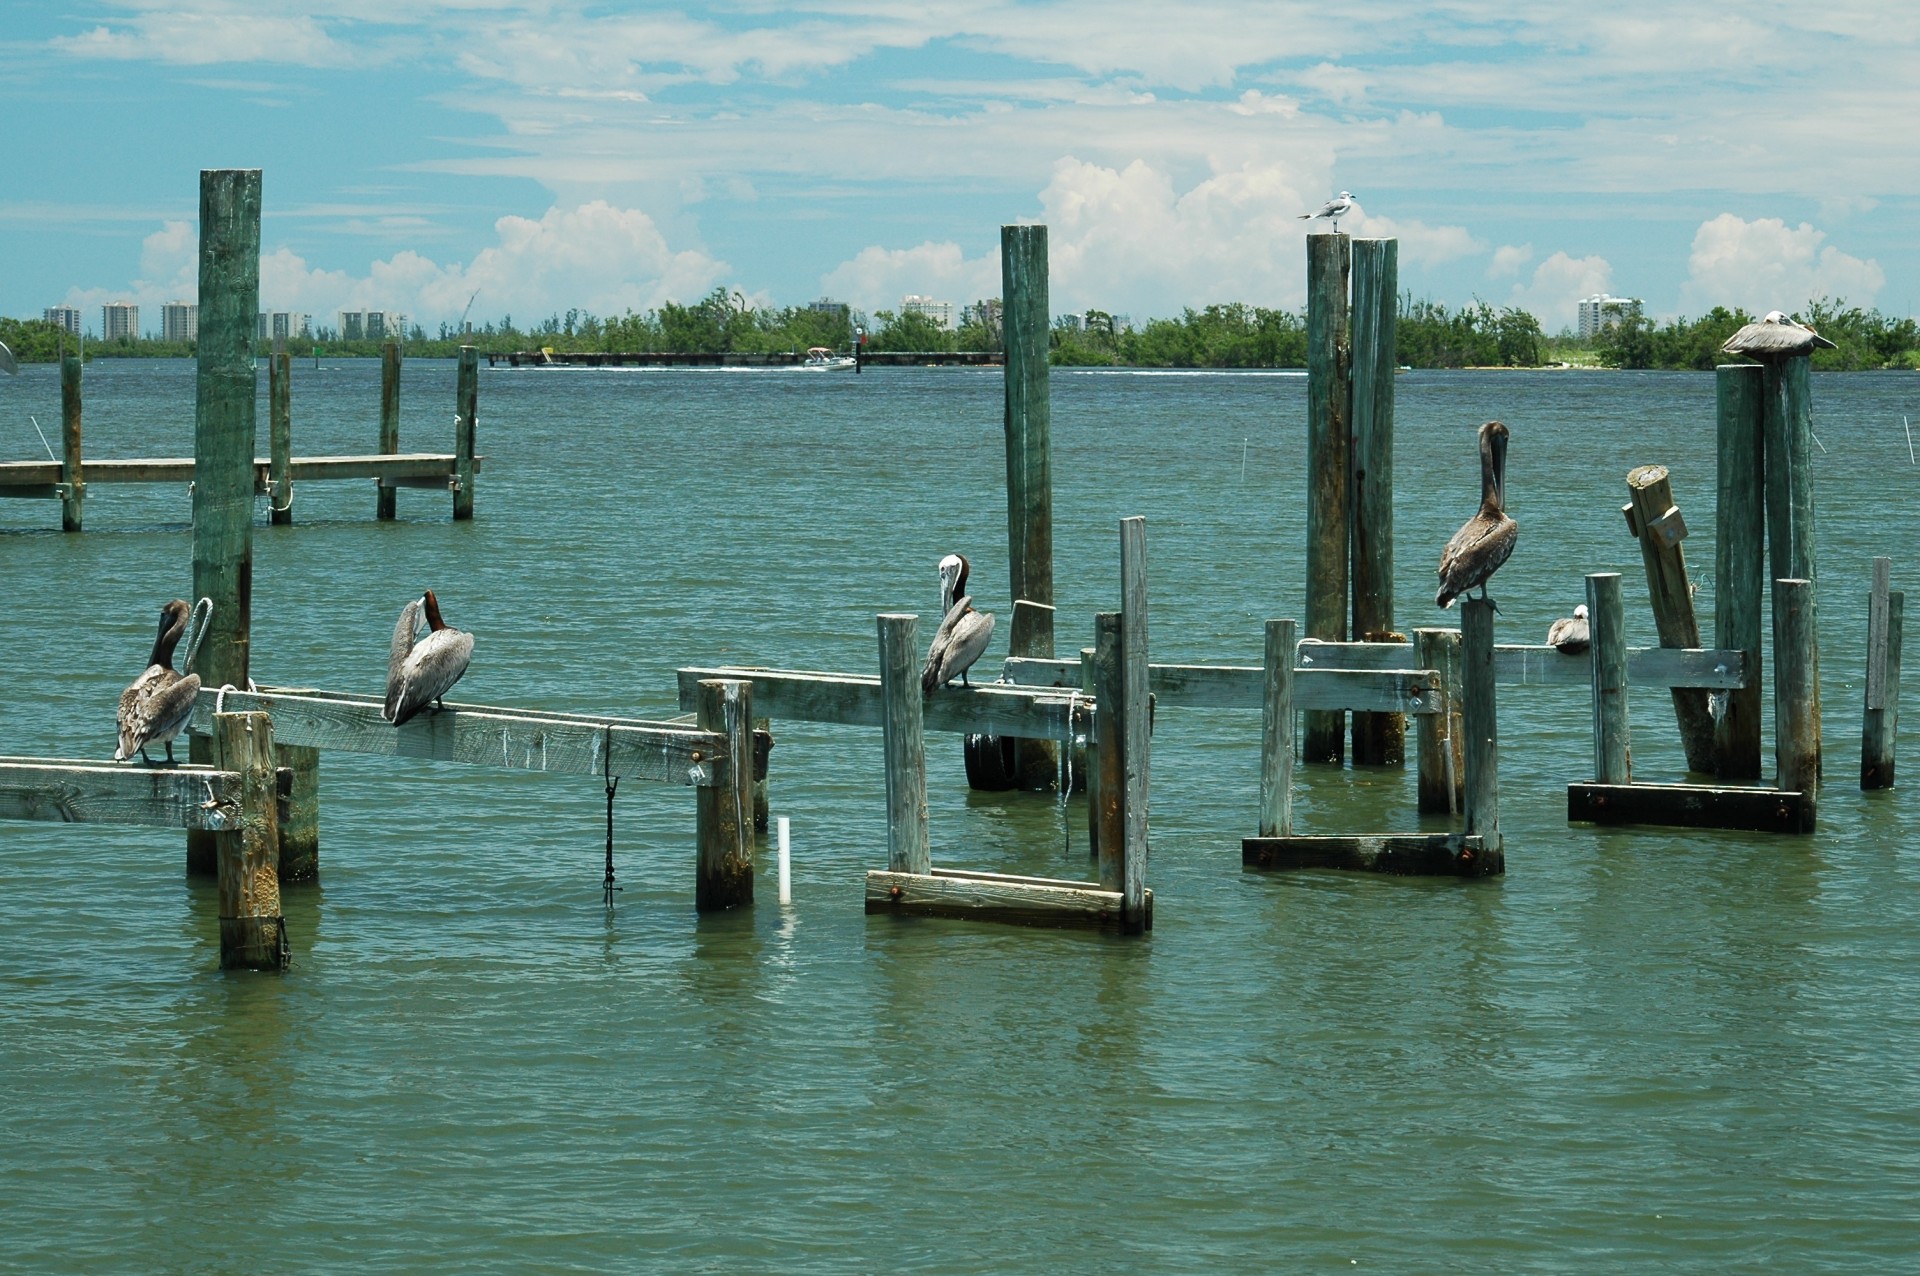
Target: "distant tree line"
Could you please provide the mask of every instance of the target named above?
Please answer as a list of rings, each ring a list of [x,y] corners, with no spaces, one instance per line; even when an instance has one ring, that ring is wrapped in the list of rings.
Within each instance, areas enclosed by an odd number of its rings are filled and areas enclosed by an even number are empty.
[[[1755,318],[1741,310],[1716,307],[1697,319],[1676,318],[1658,326],[1640,315],[1603,330],[1593,341],[1596,355],[1605,366],[1633,369],[1682,369],[1707,370],[1732,359],[1719,349],[1734,332]],[[1810,302],[1797,318],[1837,344],[1834,350],[1817,350],[1811,359],[1814,370],[1858,370],[1920,366],[1920,331],[1912,318],[1902,319],[1845,305],[1843,301],[1823,298]]]

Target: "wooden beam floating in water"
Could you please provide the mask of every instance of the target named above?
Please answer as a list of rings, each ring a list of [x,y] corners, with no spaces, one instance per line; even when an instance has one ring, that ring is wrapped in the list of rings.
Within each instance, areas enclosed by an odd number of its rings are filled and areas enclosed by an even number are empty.
[[[1612,825],[1638,824],[1804,834],[1814,832],[1815,804],[1810,794],[1769,788],[1686,785],[1575,783],[1568,786],[1568,821]]]
[[[1243,868],[1266,870],[1323,869],[1376,872],[1390,875],[1479,877],[1504,873],[1503,851],[1487,848],[1480,837],[1455,832],[1424,834],[1326,835],[1246,838],[1242,842]]]
[[[866,878],[865,912],[912,916],[949,917],[1036,926],[1124,927],[1122,894],[1082,882],[936,868],[927,875],[877,870],[869,871]],[[1144,892],[1144,928],[1151,929],[1152,891]]]

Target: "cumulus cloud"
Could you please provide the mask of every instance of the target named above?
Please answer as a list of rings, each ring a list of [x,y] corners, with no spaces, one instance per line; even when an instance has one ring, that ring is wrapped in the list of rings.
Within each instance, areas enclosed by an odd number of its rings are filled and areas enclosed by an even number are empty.
[[[959,244],[926,242],[912,248],[895,250],[876,246],[868,247],[821,278],[822,292],[866,311],[884,309],[897,311],[904,296],[915,293],[954,302],[956,307],[1001,294],[1001,275],[998,251],[968,260]]]
[[[1573,325],[1577,316],[1576,303],[1582,298],[1610,291],[1613,270],[1606,258],[1595,255],[1575,259],[1562,250],[1550,256],[1537,267],[1530,281],[1513,286],[1509,304],[1527,310],[1540,320],[1543,328],[1549,332]]]
[[[166,11],[136,15],[118,27],[98,26],[73,37],[54,37],[49,46],[76,57],[120,61],[151,60],[179,65],[206,65],[256,62],[287,63],[317,67],[347,66],[359,55],[337,42],[311,17],[271,14],[249,7],[243,10]]]
[[[1877,262],[1853,257],[1824,242],[1827,234],[1804,222],[1790,229],[1782,219],[1768,217],[1749,222],[1729,212],[1702,223],[1694,236],[1687,281],[1682,290],[1682,309],[1693,314],[1716,305],[1738,306],[1754,314],[1776,309],[1795,311],[1810,299],[1825,296],[1845,299],[1862,307],[1872,305],[1886,278]]]
[[[1533,259],[1533,247],[1530,243],[1523,245],[1503,245],[1495,250],[1487,273],[1490,278],[1502,278],[1519,274],[1523,267]]]

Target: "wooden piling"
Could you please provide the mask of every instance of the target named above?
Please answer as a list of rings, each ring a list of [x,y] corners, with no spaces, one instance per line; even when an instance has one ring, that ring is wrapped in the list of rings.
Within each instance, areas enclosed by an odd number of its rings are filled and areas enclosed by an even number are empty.
[[[455,521],[469,520],[473,517],[478,370],[476,347],[461,346],[458,365],[456,397],[455,486],[453,497],[453,517]]]
[[[1307,575],[1304,622],[1307,637],[1330,641],[1347,640],[1351,498],[1349,419],[1351,404],[1348,286],[1351,253],[1349,236],[1336,234],[1308,235],[1308,372]],[[1344,756],[1344,713],[1324,710],[1305,714],[1302,761],[1340,765]]]
[[[1008,647],[1010,656],[1052,658],[1054,638],[1051,492],[1050,335],[1048,236],[1045,225],[1007,225],[1001,231],[1003,291],[1004,409],[1009,541],[1009,588],[1014,607]],[[1014,748],[1018,786],[1031,790],[1051,789],[1059,765],[1052,741],[1019,741]],[[1021,602],[1039,605],[1022,609]]]
[[[1121,663],[1121,615],[1117,612],[1096,613],[1095,684],[1096,705],[1093,777],[1089,786],[1089,807],[1102,890],[1121,892],[1124,878],[1125,826],[1123,815],[1125,792],[1125,743],[1124,716],[1125,688]]]
[[[1135,515],[1121,520],[1122,607],[1121,612],[1121,669],[1124,703],[1121,717],[1125,739],[1124,776],[1123,928],[1129,933],[1141,933],[1149,924],[1144,887],[1148,855],[1151,711],[1149,697],[1149,669],[1145,519]]]
[[[1776,672],[1774,713],[1776,741],[1776,788],[1813,794],[1818,787],[1821,743],[1817,701],[1814,692],[1817,664],[1814,625],[1813,581],[1801,579],[1776,579],[1773,585],[1773,636]]]
[[[1352,267],[1351,328],[1352,493],[1351,518],[1352,634],[1363,641],[1391,641],[1394,630],[1393,442],[1398,294],[1397,283],[1397,239],[1356,239],[1351,241]],[[1356,765],[1404,765],[1406,723],[1403,715],[1355,712],[1352,719],[1352,757]]]
[[[390,455],[399,453],[401,353],[398,343],[389,341],[382,348],[382,383],[379,434],[379,450],[381,454]],[[396,519],[396,489],[383,483],[378,487],[376,520],[389,521]]]
[[[1462,599],[1461,645],[1462,702],[1461,706],[1465,783],[1463,804],[1466,836],[1481,838],[1482,854],[1504,866],[1503,842],[1499,824],[1498,750],[1494,655],[1493,603],[1486,599]]]
[[[279,875],[283,884],[317,881],[320,835],[319,782],[320,750],[296,745],[276,745],[276,751],[280,768],[290,773],[291,787],[288,794],[287,813],[279,828]]]
[[[1631,501],[1624,508],[1630,530],[1640,544],[1660,646],[1670,648],[1699,648],[1702,644],[1681,542],[1689,534],[1672,495],[1669,470],[1660,464],[1637,467],[1626,475]],[[1714,723],[1705,689],[1674,687],[1669,690],[1689,771],[1710,773],[1714,770]]]
[[[1817,741],[1820,706],[1811,393],[1809,356],[1796,356],[1764,364],[1766,380],[1764,432],[1769,579],[1805,579],[1812,587],[1806,600],[1806,622],[1812,660],[1810,709]],[[1782,676],[1775,648],[1775,677]]]
[[[1872,790],[1894,787],[1895,755],[1904,594],[1890,589],[1891,559],[1877,556],[1873,561],[1869,609],[1867,668],[1862,736],[1861,789]]]
[[[85,487],[82,452],[82,363],[78,354],[63,354],[61,361],[62,425],[63,455],[61,480],[65,490],[62,500],[62,527],[64,532],[83,531]]]
[[[1605,784],[1623,785],[1632,783],[1629,727],[1627,657],[1621,579],[1618,573],[1592,573],[1586,577],[1591,642],[1590,655],[1595,782]]]
[[[1461,640],[1459,630],[1440,628],[1421,628],[1414,631],[1414,663],[1417,668],[1435,670],[1440,676],[1438,693],[1443,700],[1440,713],[1420,715],[1416,723],[1417,772],[1417,808],[1421,813],[1460,814],[1464,799],[1464,733],[1460,717]]]
[[[730,680],[703,680],[699,685],[695,723],[703,730],[725,733],[728,741],[728,785],[696,788],[697,865],[695,903],[697,911],[716,911],[753,903],[753,836],[751,830],[754,741],[752,732],[751,683]]]
[[[1761,753],[1763,593],[1766,576],[1765,552],[1764,420],[1765,370],[1757,364],[1721,365],[1716,371],[1717,467],[1717,523],[1714,594],[1716,647],[1744,652],[1748,676],[1745,686],[1725,692],[1724,708],[1714,727],[1714,772],[1720,780],[1752,780],[1761,777]]]
[[[1087,800],[1088,840],[1088,854],[1097,864],[1099,857],[1101,815],[1099,777],[1100,763],[1097,740],[1097,710],[1100,674],[1096,647],[1081,649],[1080,687],[1087,700],[1096,706],[1096,722],[1085,734],[1085,747],[1075,752],[1076,767]]]
[[[285,969],[289,959],[280,896],[276,773],[271,721],[266,713],[215,713],[212,741],[215,765],[242,776],[242,813],[240,829],[210,834],[216,846],[219,906],[220,964],[223,969]]]
[[[770,804],[768,777],[764,774],[759,774],[753,784],[753,825],[756,833],[766,833],[770,827]],[[771,739],[771,720],[765,716],[753,719],[756,737],[764,735]]]
[[[1270,619],[1266,622],[1264,659],[1265,695],[1263,708],[1259,837],[1292,837],[1291,787],[1294,767],[1294,728],[1293,683],[1297,623],[1291,619]]]
[[[270,451],[269,488],[270,522],[274,526],[292,525],[290,374],[290,356],[281,340],[274,343],[269,362]]]
[[[195,663],[205,686],[248,686],[257,379],[254,354],[258,311],[261,196],[261,171],[256,170],[203,170],[200,187],[199,314],[193,487],[193,596],[210,598],[213,611]],[[217,852],[210,836],[188,833],[188,871],[216,872]],[[192,762],[211,761],[209,742],[195,736],[189,745]]]
[[[918,676],[917,617],[910,614],[882,614],[877,618],[881,668],[882,723],[887,805],[889,871],[927,875],[932,871],[928,825],[923,706]]]

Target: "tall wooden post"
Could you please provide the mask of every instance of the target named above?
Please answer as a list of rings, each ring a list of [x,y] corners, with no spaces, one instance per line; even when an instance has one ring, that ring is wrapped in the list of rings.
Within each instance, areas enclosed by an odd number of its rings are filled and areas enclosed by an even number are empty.
[[[255,713],[215,713],[213,720],[213,762],[222,770],[240,773],[242,784],[242,816],[240,829],[212,834],[216,849],[219,905],[220,959],[221,968],[282,969],[289,963],[280,894],[275,754],[269,714]]]
[[[276,526],[292,524],[290,374],[290,357],[282,341],[276,339],[270,357],[270,452],[270,523]]]
[[[1095,682],[1096,705],[1092,779],[1089,785],[1089,804],[1101,889],[1120,892],[1124,879],[1125,825],[1123,812],[1125,793],[1125,689],[1121,661],[1121,616],[1119,612],[1096,613]]]
[[[473,514],[474,459],[476,442],[477,394],[478,378],[477,349],[472,346],[462,346],[459,355],[456,397],[455,478],[456,486],[453,496],[453,518],[457,521],[472,519]]]
[[[82,531],[85,489],[82,452],[82,363],[78,354],[62,354],[61,369],[63,461],[62,466],[62,482],[66,489],[62,506],[62,526],[65,533]]]
[[[1397,240],[1391,239],[1352,239],[1352,336],[1351,359],[1353,496],[1351,529],[1352,635],[1361,641],[1405,641],[1395,633],[1393,575],[1393,442],[1398,293],[1397,282]],[[1352,718],[1353,762],[1366,765],[1404,765],[1405,715],[1357,711]]]
[[[1415,667],[1437,671],[1442,702],[1440,713],[1419,716],[1416,721],[1417,745],[1417,809],[1422,813],[1457,814],[1464,808],[1464,731],[1461,721],[1461,636],[1458,630],[1442,628],[1421,628],[1414,631]]]
[[[698,684],[695,721],[701,730],[725,733],[728,741],[728,783],[723,786],[701,786],[696,789],[697,866],[695,900],[697,911],[717,911],[753,903],[752,779],[754,767],[750,682],[705,679]]]
[[[1665,466],[1651,465],[1636,467],[1626,477],[1631,499],[1625,509],[1630,529],[1640,543],[1660,645],[1669,648],[1695,648],[1702,646],[1681,541],[1689,534],[1672,496],[1669,472]],[[1689,771],[1710,773],[1714,770],[1714,723],[1705,689],[1673,687],[1670,691]]]
[[[1818,767],[1820,701],[1812,441],[1812,417],[1809,356],[1794,356],[1765,364],[1765,474],[1770,580],[1795,579],[1809,582],[1805,617],[1811,654],[1811,697],[1816,771]],[[1775,648],[1775,681],[1783,676],[1780,650]]]
[[[1813,794],[1819,785],[1820,727],[1813,685],[1818,672],[1814,628],[1813,581],[1778,579],[1773,584],[1773,635],[1776,665],[1775,699],[1776,757],[1776,788]]]
[[[1054,648],[1049,355],[1051,321],[1049,308],[1047,228],[1043,225],[1002,226],[1005,435],[1010,562],[1009,583],[1015,606],[1008,648],[1010,656],[1052,658]],[[1030,790],[1051,789],[1059,770],[1055,742],[1021,739],[1014,748],[1019,787]],[[1019,608],[1020,601],[1041,604],[1042,608]]]
[[[1899,682],[1904,594],[1890,589],[1891,559],[1877,556],[1872,562],[1872,582],[1869,600],[1868,647],[1862,737],[1861,789],[1868,790],[1894,787]]]
[[[1586,577],[1588,607],[1590,616],[1592,701],[1595,782],[1603,784],[1631,784],[1631,775],[1626,644],[1621,579],[1618,573],[1592,573]]]
[[[401,353],[398,343],[389,341],[382,348],[382,384],[379,435],[379,452],[385,456],[399,453],[400,395]],[[390,521],[396,519],[396,489],[383,483],[378,489],[376,519]]]
[[[317,880],[320,839],[319,783],[320,779],[320,750],[303,746],[277,745],[278,766],[290,772],[291,782],[286,818],[279,827],[279,871],[282,884],[309,883]]]
[[[254,354],[258,310],[261,197],[261,171],[257,170],[203,170],[200,187],[199,317],[195,425],[195,477],[193,493],[193,596],[210,598],[213,610],[196,662],[205,686],[248,686],[257,379]],[[188,871],[208,873],[216,871],[216,850],[210,834],[188,834]],[[189,745],[193,762],[208,762],[212,755],[208,740],[195,735]]]
[[[1296,624],[1292,619],[1269,619],[1265,625],[1264,686],[1259,833],[1260,837],[1287,837],[1292,835],[1292,809],[1291,794],[1295,747],[1293,694]]]
[[[1151,710],[1149,696],[1149,664],[1145,519],[1135,515],[1121,520],[1122,607],[1121,612],[1121,670],[1124,704],[1121,717],[1125,736],[1123,817],[1124,837],[1122,897],[1123,929],[1128,933],[1143,933],[1149,922],[1145,909],[1145,880],[1148,855]]]
[[[1351,400],[1348,310],[1349,238],[1341,233],[1308,235],[1308,371],[1307,576],[1304,620],[1306,637],[1330,641],[1347,641],[1351,480],[1349,423]],[[1306,712],[1302,757],[1305,762],[1339,764],[1344,758],[1344,714],[1337,710]]]
[[[1465,762],[1464,818],[1466,834],[1480,837],[1487,853],[1504,851],[1499,821],[1498,752],[1494,657],[1493,604],[1486,599],[1462,599],[1462,722]]]
[[[883,740],[888,821],[889,871],[930,876],[932,870],[926,786],[923,702],[919,684],[916,616],[909,614],[881,614],[877,619],[880,654]]]
[[[1729,691],[1714,730],[1714,772],[1722,780],[1757,780],[1761,774],[1761,752],[1763,593],[1766,578],[1763,421],[1765,370],[1756,364],[1722,365],[1716,369],[1717,464],[1717,525],[1715,567],[1715,646],[1744,652],[1748,679],[1744,687]]]

